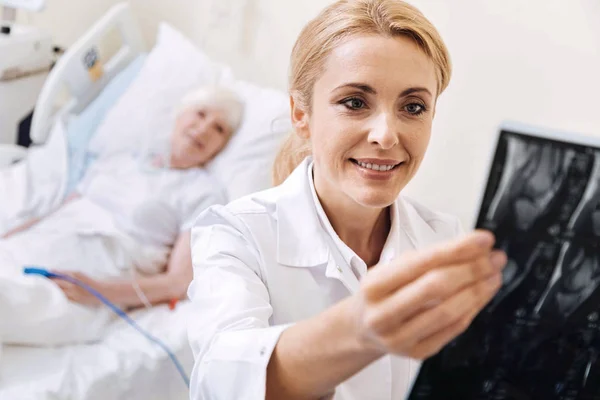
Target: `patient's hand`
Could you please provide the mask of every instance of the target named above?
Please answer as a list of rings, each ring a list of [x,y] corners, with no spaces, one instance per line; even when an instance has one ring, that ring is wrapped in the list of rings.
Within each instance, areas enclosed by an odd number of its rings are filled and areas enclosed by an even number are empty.
[[[102,304],[100,300],[83,288],[73,283],[59,279],[53,279],[69,300],[81,304],[88,306],[97,306]],[[112,301],[110,282],[96,280],[82,273],[77,272],[53,271],[53,272],[69,276],[79,281],[97,291]]]

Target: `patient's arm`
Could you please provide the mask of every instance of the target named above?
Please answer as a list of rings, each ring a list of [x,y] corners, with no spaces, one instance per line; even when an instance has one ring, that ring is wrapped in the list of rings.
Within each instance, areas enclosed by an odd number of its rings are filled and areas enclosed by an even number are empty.
[[[183,299],[186,295],[187,289],[192,279],[193,274],[191,258],[190,237],[190,231],[181,233],[177,239],[170,256],[166,271],[163,273],[147,277],[141,277],[136,279],[138,285],[150,303],[154,305],[168,302],[174,299]],[[144,305],[136,292],[131,280],[98,281],[80,273],[72,273],[61,271],[57,271],[80,280],[98,291],[114,303],[126,308],[134,308]],[[61,288],[70,300],[87,305],[96,305],[100,302],[92,295],[77,286],[65,281],[56,280],[57,285]]]
[[[55,209],[51,211],[47,214],[43,216],[39,217],[34,217],[26,221],[20,225],[14,228],[9,230],[0,236],[0,239],[6,239],[18,233],[25,231],[35,225],[42,220],[57,211],[62,207],[72,201],[80,197],[80,193],[74,193],[69,196]]]
[[[37,223],[43,218],[40,217],[36,218],[32,218],[28,220],[24,223],[14,228],[9,230],[2,235],[1,234],[0,239],[7,239],[12,236],[19,233],[24,231],[37,224]]]

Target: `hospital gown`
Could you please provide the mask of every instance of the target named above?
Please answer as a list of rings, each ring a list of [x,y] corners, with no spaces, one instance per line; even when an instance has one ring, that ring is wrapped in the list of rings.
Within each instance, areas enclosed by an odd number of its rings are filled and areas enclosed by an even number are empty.
[[[70,202],[29,229],[0,242],[0,341],[7,343],[38,344],[55,344],[98,340],[111,317],[109,310],[102,307],[87,307],[69,301],[53,282],[41,277],[23,275],[23,267],[30,265],[51,269],[83,272],[95,278],[133,277],[133,274],[157,274],[165,269],[171,249],[181,231],[189,230],[198,214],[211,205],[225,202],[223,192],[207,172],[202,169],[175,170],[163,167],[156,157],[124,153],[96,161],[77,188],[81,197]]]

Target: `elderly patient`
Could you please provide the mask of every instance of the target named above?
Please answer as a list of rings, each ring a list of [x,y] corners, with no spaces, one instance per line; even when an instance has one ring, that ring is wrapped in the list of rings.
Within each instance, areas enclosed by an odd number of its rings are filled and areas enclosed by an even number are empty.
[[[243,111],[241,101],[229,90],[218,86],[194,91],[182,100],[166,151],[147,151],[153,146],[141,146],[139,151],[126,152],[98,159],[86,173],[76,191],[58,209],[42,218],[35,219],[4,235],[0,241],[0,343],[43,344],[72,343],[99,339],[111,316],[110,311],[88,292],[71,283],[23,274],[23,266],[37,266],[72,276],[100,292],[113,302],[125,308],[162,303],[184,297],[192,276],[190,253],[190,228],[197,214],[213,204],[225,202],[222,192],[202,167],[221,151],[239,125]]]

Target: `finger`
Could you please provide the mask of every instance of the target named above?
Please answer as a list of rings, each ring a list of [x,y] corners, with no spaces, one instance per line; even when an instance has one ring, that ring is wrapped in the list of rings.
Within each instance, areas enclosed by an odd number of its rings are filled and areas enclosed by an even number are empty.
[[[85,298],[80,294],[82,293],[73,292],[75,293],[71,293],[67,296],[70,301],[76,303],[80,304],[84,304],[84,302]]]
[[[78,280],[82,280],[88,277],[84,274],[79,272],[72,272],[71,275],[74,278]]]
[[[497,273],[485,280],[472,285],[448,299],[443,305],[430,310],[423,314],[424,318],[420,320],[414,319],[416,323],[415,330],[421,333],[421,339],[425,338],[453,324],[457,321],[465,318],[474,317],[479,313],[484,306],[497,292],[501,285],[502,278],[500,273]],[[438,327],[435,327],[436,323]]]
[[[69,300],[72,300],[80,296],[81,291],[80,291],[79,287],[69,282],[63,281],[57,281],[56,283],[65,295]]]
[[[495,242],[495,237],[491,232],[483,230],[476,230],[462,237],[447,242],[441,243],[429,249],[432,251],[422,253],[422,258],[429,268],[440,265],[444,265],[451,261],[451,263],[463,263],[468,262],[490,252]]]
[[[64,291],[69,289],[69,288],[73,285],[68,282],[60,280],[53,280],[53,281],[60,289]]]
[[[500,272],[487,279],[476,283],[456,294],[438,306],[430,309],[404,323],[401,330],[390,339],[391,341],[390,345],[396,347],[411,346],[449,327],[466,318],[473,317],[479,313],[483,307],[497,292],[501,285],[502,279]]]
[[[66,293],[71,296],[76,296],[78,293],[79,292],[77,288],[73,286],[68,286],[64,288],[65,293]]]
[[[76,296],[76,293],[72,288],[68,287],[67,287],[62,289],[63,293],[67,299],[72,301],[75,296]]]
[[[87,277],[88,276],[84,274],[76,271],[53,270],[52,270],[50,272],[64,276],[80,281],[84,281]],[[60,278],[50,278],[57,280],[62,279]]]
[[[466,330],[470,322],[467,318],[456,322],[422,341],[415,346],[411,350],[407,355],[414,359],[423,360],[437,354],[442,348],[459,335]]]
[[[450,265],[470,262],[489,253],[494,243],[494,237],[489,231],[476,231],[463,238],[448,242],[429,249],[417,252],[401,257],[395,262],[373,268],[363,281],[363,289],[366,297],[370,299],[379,299],[416,279],[433,268]]]
[[[492,294],[488,299],[482,298],[477,307],[458,321],[418,343],[411,351],[410,356],[416,359],[423,359],[431,356],[439,352],[447,344],[465,331],[469,327],[476,316],[494,296]],[[498,287],[500,287],[501,281],[501,277],[497,279],[499,280]]]
[[[92,286],[94,285],[96,281],[92,278],[85,274],[77,272],[75,272],[72,277],[78,282],[88,286]]]
[[[457,265],[451,267],[435,269],[430,271],[412,283],[397,291],[375,308],[369,311],[369,326],[378,333],[385,333],[396,329],[407,320],[429,308],[441,303],[469,286],[502,270],[506,263],[506,255],[502,252],[496,251],[489,257],[482,257],[474,263]]]
[[[83,298],[85,297],[85,293],[82,292],[80,288],[74,285],[69,288],[67,292],[69,297],[73,300],[78,302]]]
[[[68,271],[64,271],[66,272],[60,272],[60,274],[68,277],[69,278],[74,279],[80,282],[85,275],[82,274],[78,272]]]

